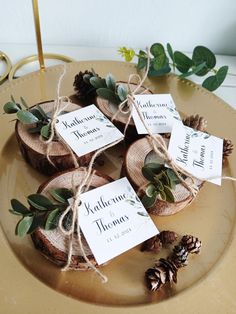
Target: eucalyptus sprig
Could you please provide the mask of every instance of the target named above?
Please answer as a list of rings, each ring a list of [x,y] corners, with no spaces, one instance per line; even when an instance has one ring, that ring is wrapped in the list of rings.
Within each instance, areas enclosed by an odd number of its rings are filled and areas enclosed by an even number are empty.
[[[20,97],[21,101],[21,104],[16,102],[13,96],[11,96],[11,101],[6,103],[3,107],[4,112],[8,114],[16,114],[17,119],[22,123],[25,124],[37,124],[33,127],[26,130],[30,133],[36,133],[41,134],[43,138],[48,139],[50,135],[50,118],[40,106],[38,105],[30,109],[23,97]]]
[[[194,74],[198,76],[204,76],[209,73],[214,73],[203,81],[202,86],[211,91],[216,90],[223,82],[228,72],[228,66],[223,66],[218,69],[215,68],[216,62],[215,54],[209,49],[203,46],[197,46],[195,47],[191,58],[179,51],[174,51],[171,45],[168,42],[165,50],[164,46],[160,43],[155,43],[150,47],[150,52],[152,56],[150,60],[150,66],[148,72],[148,77],[155,77],[162,76],[171,72],[171,68],[175,73],[175,68],[181,73],[180,77],[184,78]],[[139,70],[146,69],[148,56],[146,51],[140,50],[138,54],[131,48],[121,47],[118,51],[127,62],[131,62],[136,55],[138,58],[137,69]]]
[[[176,185],[180,182],[178,178],[172,169],[166,168],[163,164],[153,163],[148,163],[143,166],[142,171],[143,176],[150,182],[146,187],[145,194],[142,199],[142,202],[145,208],[149,208],[153,206],[158,198],[171,203],[175,202],[174,196],[172,192]]]
[[[109,73],[110,74],[107,74],[106,78],[102,78],[95,76],[91,78],[90,79],[90,83],[96,90],[97,95],[104,99],[108,100],[114,104],[118,105],[127,98],[128,92],[126,86],[122,84],[117,84],[117,83],[113,75]]]
[[[18,236],[22,237],[35,231],[39,227],[45,230],[50,230],[55,229],[58,225],[59,219],[61,215],[68,205],[68,199],[74,196],[71,190],[64,188],[57,188],[49,191],[49,192],[52,197],[56,202],[51,201],[50,199],[45,196],[41,194],[32,194],[27,197],[28,207],[27,207],[16,199],[11,199],[11,204],[12,208],[9,210],[12,214],[22,216],[16,226],[15,232]],[[65,228],[69,228],[71,224],[71,211],[65,217],[63,223]]]

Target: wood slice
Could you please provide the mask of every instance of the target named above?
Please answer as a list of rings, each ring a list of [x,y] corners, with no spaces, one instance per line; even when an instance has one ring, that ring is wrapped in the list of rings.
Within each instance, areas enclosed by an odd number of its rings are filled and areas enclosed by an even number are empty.
[[[147,137],[135,141],[128,149],[125,157],[124,164],[122,168],[122,174],[127,176],[130,182],[136,191],[149,182],[146,179],[142,174],[141,170],[144,165],[145,159],[149,153],[153,151],[153,149]],[[176,200],[173,204],[166,201],[158,199],[154,205],[154,206],[148,209],[149,213],[161,216],[171,215],[178,212],[188,205],[193,199],[193,197],[187,189],[181,184],[177,184],[175,189],[172,192]],[[204,182],[195,179],[195,184],[200,188]],[[191,179],[186,177],[186,183],[189,184],[191,183]],[[144,192],[142,189],[141,193],[143,196]]]
[[[103,113],[106,116],[111,120],[114,115],[117,111],[118,107],[107,100],[104,99],[100,97],[96,97],[96,104],[97,106]],[[139,135],[136,130],[136,128],[132,117],[131,120],[127,129],[126,134],[126,138],[128,138],[128,140],[133,141],[139,138],[143,137],[143,135]],[[128,119],[128,114],[119,113],[113,121],[114,125],[123,133],[125,128],[126,123]],[[139,94],[143,92],[143,94],[152,94],[151,90],[146,90],[146,89],[143,85],[139,90],[137,94]],[[135,84],[130,84],[131,88],[131,90],[133,90],[138,86]],[[118,84],[120,83],[125,86],[127,87],[129,85],[125,82],[118,82]]]
[[[63,234],[59,228],[52,230],[48,231],[38,228],[31,236],[35,246],[45,257],[57,265],[62,267],[67,263],[68,249],[69,237]],[[71,182],[73,174],[76,172],[76,175],[74,176],[75,184],[80,184],[85,174],[84,168],[78,168],[80,169],[67,171],[55,176],[43,184],[39,187],[38,192],[50,197],[49,190],[56,188],[71,188]],[[71,261],[70,268],[75,269],[86,270],[88,269],[88,265],[84,259],[81,252],[81,248],[76,240],[76,234],[75,236],[73,246],[72,260]],[[91,183],[91,187],[98,187],[106,184],[114,180],[109,177],[96,171],[93,176]],[[90,261],[96,266],[98,266],[92,253],[84,237],[82,235],[84,248],[87,256]]]
[[[25,160],[34,168],[42,173],[46,175],[50,175],[67,169],[74,168],[73,160],[67,148],[59,141],[53,141],[50,149],[49,156],[51,160],[55,166],[52,165],[47,158],[46,154],[47,148],[47,144],[40,141],[39,134],[30,134],[27,130],[34,125],[25,125],[18,121],[17,120],[15,128],[16,137],[22,154]],[[82,166],[87,166],[93,154],[94,153],[89,153],[85,155],[80,157],[76,157],[81,167]],[[53,107],[53,101],[49,101],[47,102],[39,103],[43,110],[47,113],[51,111]],[[69,104],[66,109],[66,111],[72,111],[76,110],[80,108],[80,106],[73,104]]]

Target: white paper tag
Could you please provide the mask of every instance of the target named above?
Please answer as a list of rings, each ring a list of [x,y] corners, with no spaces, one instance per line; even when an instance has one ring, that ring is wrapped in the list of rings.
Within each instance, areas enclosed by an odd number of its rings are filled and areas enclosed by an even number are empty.
[[[84,193],[81,196],[81,204],[79,207],[79,218],[82,231],[98,264],[102,264],[128,250],[146,240],[159,233],[158,230],[135,193],[135,192],[126,177]]]
[[[141,95],[135,95],[136,104],[142,114],[145,122],[148,127],[153,134],[162,133],[167,133],[172,131],[172,127],[175,121],[177,120],[181,121],[180,116],[177,110],[173,100],[170,94],[145,94]],[[133,108],[132,114],[134,121],[138,134],[146,134],[148,133],[141,120],[135,108]]]
[[[110,120],[106,118],[100,110],[94,105],[91,105],[84,108],[79,109],[72,112],[67,113],[58,117],[58,121],[56,124],[56,129],[57,131],[78,156],[82,156],[86,154],[96,150],[124,137],[122,133],[118,130]]]
[[[209,178],[220,177],[222,172],[222,160],[223,140],[221,139],[203,132],[197,131],[191,128],[184,126],[177,122],[173,127],[169,144],[168,148],[168,152],[175,162],[177,164],[186,170],[192,175],[221,186],[221,178],[214,179],[210,180]]]

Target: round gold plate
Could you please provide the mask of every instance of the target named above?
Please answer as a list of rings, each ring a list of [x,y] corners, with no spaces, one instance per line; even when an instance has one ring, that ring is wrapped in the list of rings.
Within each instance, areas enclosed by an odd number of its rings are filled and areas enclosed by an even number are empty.
[[[204,186],[195,202],[189,207],[174,216],[164,217],[152,217],[160,230],[170,229],[182,234],[190,233],[199,237],[203,243],[202,255],[190,257],[189,266],[179,271],[177,284],[159,293],[152,293],[147,290],[143,279],[145,270],[153,265],[158,256],[151,253],[141,253],[138,246],[116,258],[101,269],[110,280],[104,285],[93,272],[63,272],[44,258],[34,249],[30,237],[20,239],[14,235],[14,228],[18,218],[8,212],[11,198],[16,198],[24,202],[27,195],[35,192],[39,186],[45,179],[24,162],[19,152],[14,135],[14,126],[9,115],[1,115],[0,150],[1,179],[0,184],[0,220],[1,224],[0,237],[1,264],[0,273],[1,282],[0,293],[0,303],[1,313],[47,313],[54,314],[75,313],[114,314],[129,313],[133,314],[180,313],[236,313],[235,295],[236,291],[236,281],[235,262],[236,258],[235,201],[235,185],[231,182],[223,182],[221,187],[209,183]],[[187,80],[181,80],[172,74],[164,78],[147,81],[145,86],[158,93],[171,93],[179,110],[185,114],[201,114],[208,120],[208,131],[216,136],[230,138],[236,144],[235,113],[228,105],[211,93]],[[61,65],[46,69],[45,73],[36,72],[6,84],[0,88],[0,100],[2,105],[9,100],[11,93],[17,101],[21,95],[29,104],[33,104],[55,98],[57,81],[62,71]],[[91,61],[66,64],[67,72],[62,85],[61,95],[73,95],[73,80],[76,73],[93,67],[96,72],[103,76],[109,72],[114,74],[117,79],[125,81],[131,73],[136,71],[134,65],[120,62],[104,61]],[[118,178],[121,163],[119,159],[120,152],[112,150],[106,157],[105,166],[99,169],[109,174],[114,178]],[[233,153],[224,169],[224,174],[236,177],[236,153]]]

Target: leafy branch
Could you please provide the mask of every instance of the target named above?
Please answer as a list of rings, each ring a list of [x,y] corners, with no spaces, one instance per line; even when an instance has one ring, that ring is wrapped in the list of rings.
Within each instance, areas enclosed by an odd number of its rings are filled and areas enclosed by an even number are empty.
[[[163,164],[153,163],[148,163],[143,166],[142,171],[143,176],[150,182],[146,187],[145,194],[142,199],[142,202],[145,208],[149,208],[154,205],[158,198],[171,203],[175,202],[174,196],[172,192],[176,185],[180,182],[178,178],[172,169],[166,168]]]
[[[28,129],[28,132],[34,134],[34,133],[41,134],[43,138],[48,139],[50,135],[50,122],[51,120],[48,114],[46,114],[44,110],[38,105],[30,109],[23,97],[20,97],[21,101],[21,104],[17,103],[14,98],[15,97],[11,96],[11,101],[6,103],[3,107],[4,112],[7,114],[16,114],[17,119],[22,123],[25,124],[35,124],[35,126],[31,128]]]
[[[29,206],[27,207],[16,199],[11,199],[11,207],[10,212],[15,215],[22,216],[16,226],[15,232],[18,236],[22,237],[35,231],[39,227],[45,230],[50,230],[55,229],[58,225],[59,219],[64,210],[66,209],[69,204],[68,201],[69,198],[73,197],[73,193],[71,190],[64,188],[58,188],[48,191],[52,197],[56,202],[51,201],[50,199],[45,196],[41,194],[32,194],[27,197],[27,201]],[[67,230],[71,225],[72,215],[71,210],[65,217],[63,221],[63,225]]]
[[[223,82],[228,72],[228,66],[223,66],[218,69],[215,68],[216,62],[216,58],[213,52],[205,46],[196,46],[193,51],[192,58],[179,51],[174,51],[171,45],[168,43],[165,50],[164,46],[160,43],[154,43],[150,49],[151,57],[150,62],[150,66],[148,70],[148,77],[155,77],[162,76],[171,72],[171,68],[176,69],[181,73],[179,77],[185,78],[194,74],[198,76],[204,76],[211,72],[214,73],[203,81],[202,86],[211,91],[216,90]],[[139,70],[146,69],[148,56],[146,51],[140,50],[138,54],[131,48],[121,47],[118,51],[124,59],[128,62],[132,61],[135,56],[138,57],[137,69]]]

